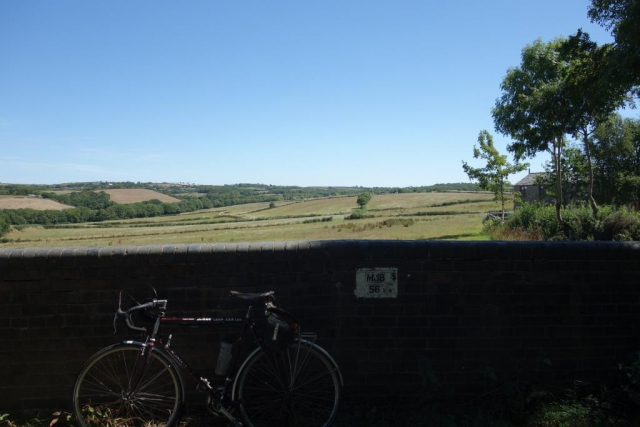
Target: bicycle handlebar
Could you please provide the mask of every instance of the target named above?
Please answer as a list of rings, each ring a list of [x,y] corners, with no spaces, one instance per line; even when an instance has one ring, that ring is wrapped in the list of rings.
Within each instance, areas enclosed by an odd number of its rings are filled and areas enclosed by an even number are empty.
[[[154,308],[159,307],[165,309],[167,304],[167,300],[158,300],[154,299],[149,302],[135,306],[125,311],[121,310],[121,300],[122,292],[120,292],[119,297],[118,308],[115,314],[113,323],[114,327],[114,335],[117,331],[117,327],[116,325],[118,317],[124,317],[127,327],[132,330],[140,332],[147,333],[147,328],[143,327],[139,327],[135,326],[131,318],[133,312],[149,308]]]

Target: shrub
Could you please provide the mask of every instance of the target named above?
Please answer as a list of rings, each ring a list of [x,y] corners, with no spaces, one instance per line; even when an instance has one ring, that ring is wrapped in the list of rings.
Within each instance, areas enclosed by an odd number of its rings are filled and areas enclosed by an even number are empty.
[[[562,209],[562,222],[557,221],[554,207],[531,204],[524,204],[521,209],[517,210],[504,225],[493,222],[487,222],[484,227],[486,232],[494,239],[498,240],[615,240],[619,241],[640,239],[640,215],[625,208],[616,208],[609,206],[602,206],[596,218],[593,217],[591,209],[587,206],[576,206]]]
[[[1,236],[7,233],[10,229],[10,224],[8,219],[4,214],[0,213],[0,236]]]
[[[315,223],[324,222],[329,222],[333,220],[333,217],[326,217],[322,218],[317,218],[306,220],[303,221],[303,224]]]
[[[607,212],[601,221],[601,226],[598,231],[602,239],[623,241],[626,240],[640,240],[640,218],[638,215],[624,208],[619,210]]]
[[[597,225],[590,208],[586,206],[582,206],[569,209],[564,209],[562,213],[567,237],[572,240],[593,240]]]
[[[374,216],[375,215],[367,214],[365,210],[358,209],[354,210],[352,214],[344,217],[345,220],[356,220],[360,219],[373,218]]]

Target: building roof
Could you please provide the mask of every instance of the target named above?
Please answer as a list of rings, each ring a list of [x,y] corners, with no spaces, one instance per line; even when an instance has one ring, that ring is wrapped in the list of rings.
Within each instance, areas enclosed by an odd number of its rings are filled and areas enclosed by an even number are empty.
[[[524,178],[513,185],[516,186],[538,185],[537,180],[538,177],[543,177],[548,174],[541,172],[539,173],[530,173]]]

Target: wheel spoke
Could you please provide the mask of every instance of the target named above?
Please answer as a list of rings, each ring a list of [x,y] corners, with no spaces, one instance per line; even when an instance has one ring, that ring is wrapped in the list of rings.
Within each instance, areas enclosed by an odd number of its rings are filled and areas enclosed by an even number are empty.
[[[74,410],[81,426],[88,426],[83,410],[88,409],[87,417],[90,416],[100,424],[135,426],[160,426],[176,421],[181,403],[181,390],[177,375],[169,363],[154,352],[141,357],[140,346],[116,346],[108,351],[99,353],[90,360],[80,376],[74,391]],[[134,381],[138,384],[137,390],[130,390]]]
[[[238,393],[237,397],[243,401],[240,408],[243,419],[247,426],[257,427],[264,426],[324,426],[331,422],[336,412],[339,399],[340,388],[337,367],[310,343],[296,341],[291,347],[279,354],[260,352],[254,354],[244,367],[239,376]]]

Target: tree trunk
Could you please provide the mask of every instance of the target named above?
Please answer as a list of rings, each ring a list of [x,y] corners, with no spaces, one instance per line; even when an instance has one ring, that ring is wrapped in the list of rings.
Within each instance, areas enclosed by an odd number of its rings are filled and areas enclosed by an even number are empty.
[[[562,148],[562,139],[561,137],[556,140],[554,147],[554,160],[556,168],[556,204],[555,202],[557,220],[561,223],[562,221],[561,209],[562,203],[562,172],[561,168]]]
[[[591,159],[589,141],[588,134],[587,130],[583,128],[582,132],[583,134],[583,141],[587,158],[589,169],[589,181],[588,200],[592,209],[593,215],[595,219],[598,212],[598,206],[593,196],[594,179],[593,166]]]
[[[504,181],[501,181],[500,194],[502,210],[501,212],[502,222],[504,222],[505,218],[505,207],[504,209],[505,204],[504,197]]]

